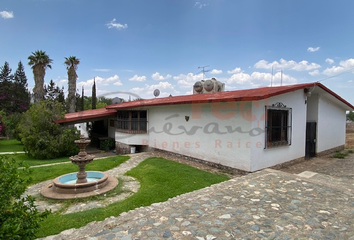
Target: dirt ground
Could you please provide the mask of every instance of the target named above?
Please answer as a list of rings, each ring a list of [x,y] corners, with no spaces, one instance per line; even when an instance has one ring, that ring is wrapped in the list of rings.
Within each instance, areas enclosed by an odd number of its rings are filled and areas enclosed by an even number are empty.
[[[348,148],[353,149],[354,147],[354,128],[352,129],[348,130],[350,131],[347,130],[346,137],[346,148]]]
[[[285,172],[297,174],[306,171],[310,171],[324,174],[343,179],[348,180],[354,181],[354,154],[352,153],[347,156],[343,159],[334,158],[333,155],[335,154],[330,154],[326,156],[320,157],[316,157],[305,161],[301,163],[297,164],[281,169],[280,170]],[[346,149],[342,152],[346,152],[351,149],[354,149],[354,128],[350,128],[352,129],[347,129],[346,138]]]

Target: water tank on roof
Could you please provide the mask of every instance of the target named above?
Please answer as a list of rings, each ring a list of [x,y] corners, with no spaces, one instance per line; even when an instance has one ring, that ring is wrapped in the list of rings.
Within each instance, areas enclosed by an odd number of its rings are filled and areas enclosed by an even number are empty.
[[[225,87],[225,84],[220,82],[214,78],[213,78],[209,80],[204,80],[198,81],[194,84],[193,89],[193,94],[212,93],[219,92],[223,92]]]

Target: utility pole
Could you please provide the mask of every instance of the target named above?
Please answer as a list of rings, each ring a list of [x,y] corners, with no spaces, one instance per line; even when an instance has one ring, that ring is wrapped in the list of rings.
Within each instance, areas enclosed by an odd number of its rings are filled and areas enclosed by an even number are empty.
[[[283,70],[281,70],[281,85],[282,87],[282,82],[283,78],[282,80],[283,76]]]

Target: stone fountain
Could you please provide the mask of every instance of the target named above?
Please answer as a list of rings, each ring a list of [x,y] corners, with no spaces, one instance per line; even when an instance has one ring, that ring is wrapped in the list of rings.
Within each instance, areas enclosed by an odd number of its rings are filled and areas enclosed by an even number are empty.
[[[74,141],[77,146],[79,147],[80,151],[77,155],[70,157],[71,162],[74,164],[79,166],[79,171],[77,174],[77,179],[76,183],[87,183],[87,174],[85,170],[85,166],[89,163],[92,162],[95,156],[93,155],[88,155],[86,152],[86,148],[91,141],[87,139],[86,140],[82,134],[80,138],[80,139]]]
[[[93,161],[95,155],[90,155],[86,153],[86,147],[91,142],[82,135],[79,140],[76,140],[75,143],[80,149],[80,151],[77,155],[70,157],[71,162],[79,167],[79,172],[75,173],[71,173],[57,177],[51,184],[43,187],[40,193],[45,197],[53,199],[66,199],[81,198],[90,196],[94,195],[98,195],[109,191],[116,187],[118,183],[117,179],[111,176],[106,173],[97,171],[90,171],[86,172],[85,169],[86,165]]]

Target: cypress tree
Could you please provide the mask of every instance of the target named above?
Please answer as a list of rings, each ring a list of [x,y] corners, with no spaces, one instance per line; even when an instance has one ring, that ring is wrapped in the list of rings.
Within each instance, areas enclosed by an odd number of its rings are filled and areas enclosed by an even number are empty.
[[[81,110],[84,111],[84,88],[82,85],[82,90],[81,103]]]
[[[14,97],[12,89],[13,89],[13,81],[14,77],[11,73],[12,69],[9,66],[8,62],[5,61],[4,65],[0,68],[0,110],[4,110],[7,114],[11,114],[13,111],[14,102],[13,104]]]
[[[92,109],[96,109],[97,100],[96,93],[96,87],[95,80],[94,78],[94,83],[92,89]]]
[[[15,107],[14,111],[17,112],[22,112],[26,111],[29,107],[30,101],[30,94],[27,88],[28,86],[27,82],[27,78],[25,74],[24,67],[21,61],[18,63],[18,67],[14,75],[14,103],[15,101],[14,107]]]
[[[55,82],[52,79],[47,86],[46,84],[44,87],[45,91],[45,99],[47,100],[54,101],[52,102],[57,101],[61,103],[63,107],[64,110],[66,105],[65,103],[64,88],[63,86],[61,90],[59,86],[56,86]]]

